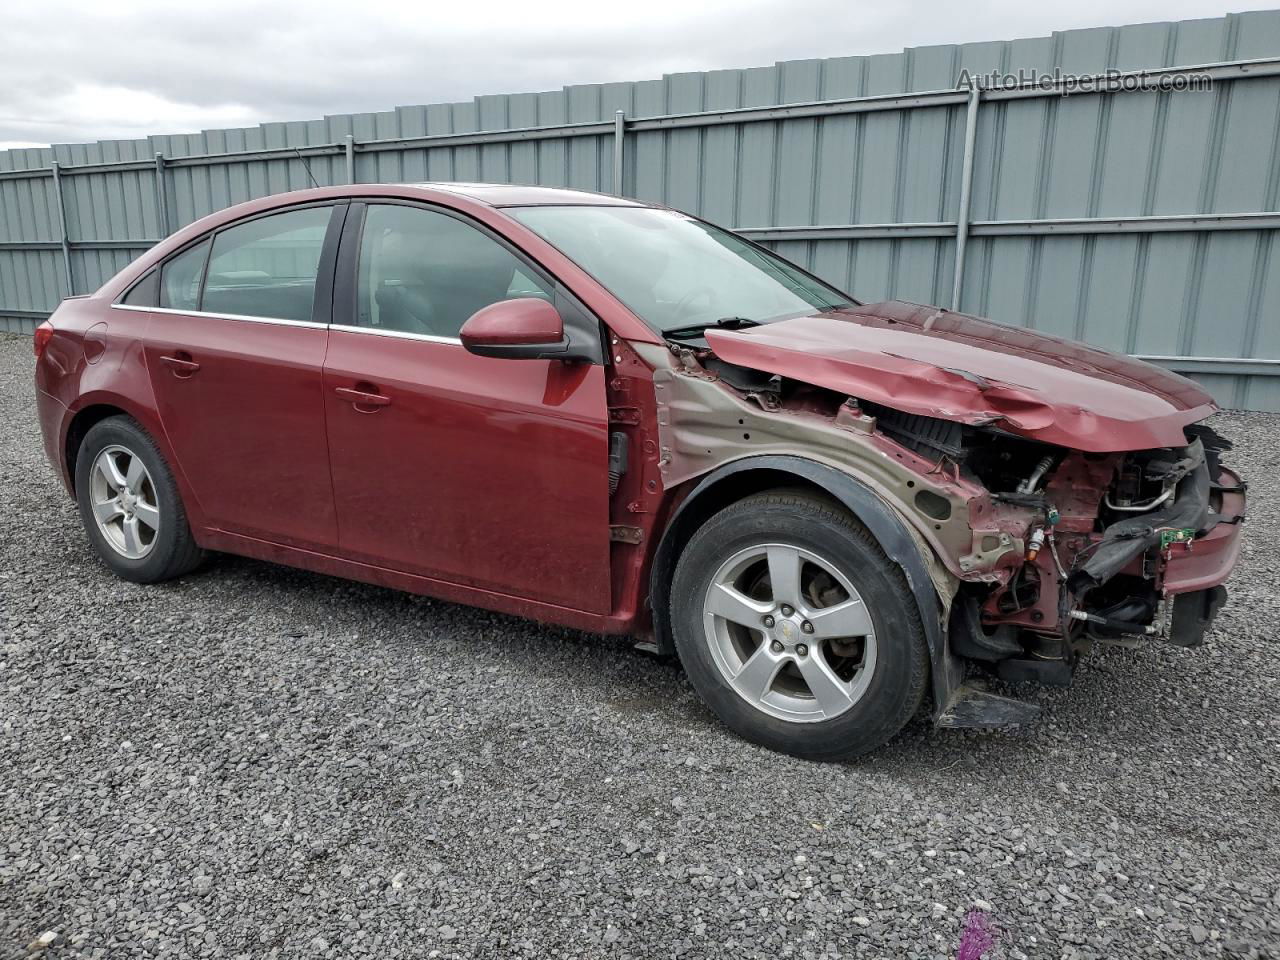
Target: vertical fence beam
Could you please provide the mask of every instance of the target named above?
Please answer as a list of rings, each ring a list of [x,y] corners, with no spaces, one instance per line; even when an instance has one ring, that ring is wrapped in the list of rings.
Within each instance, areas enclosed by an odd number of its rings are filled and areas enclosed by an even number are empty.
[[[168,198],[166,164],[165,155],[158,151],[155,155],[155,181],[158,221],[161,237],[167,237],[171,231],[168,209]]]
[[[957,219],[953,291],[951,302],[951,310],[958,310],[960,306],[964,274],[966,249],[969,231],[971,199],[977,122],[981,91],[980,86],[974,81],[970,87],[969,97],[967,102],[961,178],[961,189]]]
[[[72,296],[75,292],[72,280],[72,271],[68,233],[66,210],[62,187],[60,163],[54,160],[51,164],[53,190],[58,213],[59,241],[62,255],[63,267],[67,296]]]
[[[352,133],[345,136],[344,146],[347,184],[356,184],[355,171],[355,141]]]
[[[624,149],[625,143],[625,128],[626,120],[624,111],[618,109],[615,113],[614,124],[613,180],[612,189],[615,195],[623,196]]]

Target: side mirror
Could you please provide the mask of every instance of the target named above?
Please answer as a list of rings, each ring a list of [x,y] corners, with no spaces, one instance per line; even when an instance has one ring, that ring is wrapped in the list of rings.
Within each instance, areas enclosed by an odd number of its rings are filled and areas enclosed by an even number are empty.
[[[459,335],[462,344],[467,351],[480,356],[518,359],[563,358],[569,350],[562,317],[552,304],[539,298],[519,298],[494,303],[476,312],[462,326]]]

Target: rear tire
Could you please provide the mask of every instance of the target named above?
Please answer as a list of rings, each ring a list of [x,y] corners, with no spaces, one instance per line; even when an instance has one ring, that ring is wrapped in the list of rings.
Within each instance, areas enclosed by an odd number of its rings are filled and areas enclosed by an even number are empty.
[[[76,501],[90,542],[101,559],[118,576],[138,583],[153,583],[177,577],[196,569],[205,555],[193,538],[174,476],[149,435],[131,418],[116,415],[96,423],[86,434],[77,453],[75,476]]]
[[[901,573],[868,531],[838,504],[806,492],[777,491],[755,495],[724,508],[696,531],[680,557],[673,580],[671,611],[676,650],[695,689],[725,724],[745,739],[798,757],[820,760],[846,759],[871,751],[893,737],[920,707],[929,673],[925,636],[915,601]]]

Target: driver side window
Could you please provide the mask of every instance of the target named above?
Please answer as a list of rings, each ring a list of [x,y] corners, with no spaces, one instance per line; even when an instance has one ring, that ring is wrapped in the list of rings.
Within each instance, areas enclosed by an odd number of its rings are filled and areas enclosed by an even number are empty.
[[[367,209],[360,247],[357,286],[356,325],[363,327],[455,339],[466,320],[479,309],[502,300],[525,297],[553,300],[552,290],[538,275],[501,244],[474,227],[454,217],[422,208],[397,204],[371,204]]]

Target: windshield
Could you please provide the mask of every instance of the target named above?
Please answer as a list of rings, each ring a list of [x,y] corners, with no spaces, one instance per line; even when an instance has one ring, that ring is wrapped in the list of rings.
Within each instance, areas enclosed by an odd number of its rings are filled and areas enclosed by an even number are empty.
[[[691,334],[724,320],[729,326],[765,322],[849,305],[850,297],[728,232],[674,211],[642,207],[571,206],[507,208],[508,213],[548,241],[595,278],[645,322],[661,333]]]

